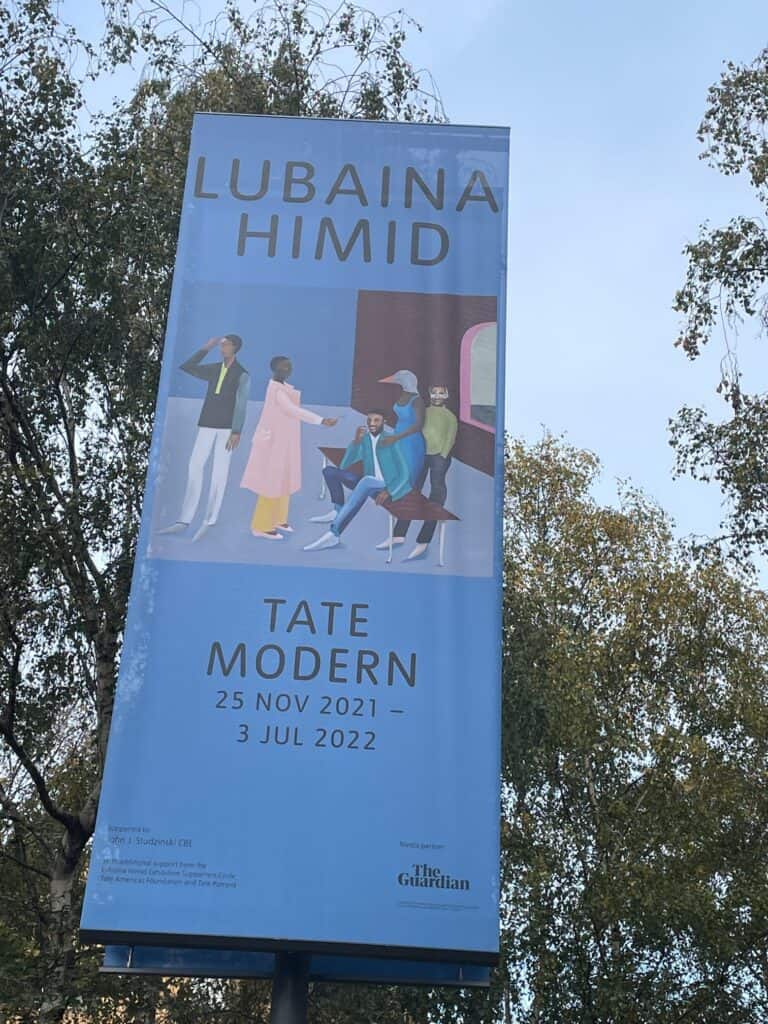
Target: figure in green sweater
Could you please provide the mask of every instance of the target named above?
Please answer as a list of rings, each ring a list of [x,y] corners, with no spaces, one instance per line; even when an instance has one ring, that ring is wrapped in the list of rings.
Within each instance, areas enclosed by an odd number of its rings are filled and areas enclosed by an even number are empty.
[[[414,490],[421,491],[428,473],[430,478],[429,501],[444,507],[447,496],[446,476],[451,464],[451,453],[455,444],[458,426],[457,417],[445,406],[450,394],[444,384],[432,384],[429,390],[430,404],[426,411],[422,430],[426,444],[426,454],[424,464],[414,486]],[[433,520],[423,523],[414,548],[404,560],[411,560],[424,556],[433,537],[437,523]],[[395,526],[393,544],[403,544],[411,521],[399,520]]]

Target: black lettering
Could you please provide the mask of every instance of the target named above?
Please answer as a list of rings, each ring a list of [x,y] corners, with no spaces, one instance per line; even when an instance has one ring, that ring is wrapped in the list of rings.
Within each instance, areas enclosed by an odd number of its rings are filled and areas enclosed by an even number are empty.
[[[370,605],[361,603],[357,604],[351,604],[350,627],[350,635],[353,637],[359,637],[364,638],[368,636],[368,632],[357,631],[358,625],[363,625],[368,623],[368,619],[359,614],[358,609],[368,609]]]
[[[348,667],[348,663],[341,660],[343,656],[349,653],[349,649],[336,648],[332,648],[330,654],[330,661],[329,682],[338,683],[346,683],[348,678],[337,676],[337,670],[343,670]]]
[[[291,254],[293,259],[299,259],[301,252],[301,242],[303,221],[303,217],[299,216],[295,217]]]
[[[371,683],[377,685],[378,681],[372,670],[378,665],[380,659],[378,653],[372,650],[363,649],[358,651],[357,660],[356,682],[359,686],[362,682],[363,673],[366,673]]]
[[[411,264],[422,266],[431,266],[443,261],[449,250],[449,236],[442,226],[435,224],[420,222],[413,222],[411,237]],[[433,231],[437,233],[440,239],[440,248],[438,254],[432,257],[421,257],[421,233],[427,230]]]
[[[396,665],[403,679],[409,687],[414,687],[416,682],[416,654],[411,652],[410,659],[410,669],[407,670],[395,652],[389,652],[388,667],[388,678],[387,685],[391,687],[394,683],[395,667]]]
[[[280,605],[286,604],[286,599],[281,599],[268,598],[263,599],[263,603],[271,605],[270,620],[270,627],[269,625],[270,632],[274,632],[276,627],[277,607]]]
[[[218,193],[205,191],[203,186],[204,182],[205,168],[206,158],[201,156],[197,162],[195,184],[194,194],[195,198],[215,199],[219,197]]]
[[[230,179],[230,191],[232,196],[236,199],[246,201],[254,201],[263,197],[268,189],[270,173],[270,161],[266,160],[262,162],[262,173],[261,180],[258,191],[254,193],[242,193],[239,189],[240,160],[236,158],[232,160]]]
[[[364,219],[358,220],[344,248],[341,243],[331,218],[323,217],[320,222],[314,259],[318,260],[322,259],[324,251],[326,234],[328,236],[339,260],[346,261],[351,254],[358,236],[362,235],[363,249],[363,260],[367,263],[371,262],[371,248],[370,225],[368,220]]]
[[[225,664],[223,651],[220,642],[214,641],[211,646],[207,670],[207,675],[213,675],[215,660],[218,657],[220,668],[222,673],[225,677],[229,675],[233,668],[237,659],[239,658],[240,676],[245,678],[246,670],[246,651],[245,644],[240,643],[236,646],[228,664]]]
[[[304,646],[297,646],[295,650],[294,659],[294,679],[297,681],[309,681],[315,678],[318,674],[321,664],[321,658],[318,651],[312,647]],[[305,654],[314,658],[314,667],[308,672],[302,672],[302,659]]]
[[[280,727],[275,725],[275,735],[274,740],[277,745],[286,745],[289,740],[289,727],[287,726],[284,727],[284,738],[280,740]]]
[[[413,204],[413,185],[417,184],[422,193],[429,203],[437,210],[442,210],[444,206],[445,184],[445,171],[441,167],[436,172],[436,194],[432,192],[427,184],[416,169],[410,166],[406,168],[405,181],[405,208],[411,208]]]
[[[283,649],[274,644],[268,644],[259,648],[256,657],[256,673],[265,679],[274,679],[281,675],[285,666],[285,655]],[[273,672],[267,672],[264,668],[264,660],[267,652],[275,652],[277,655],[277,669]]]
[[[277,235],[279,219],[277,214],[273,214],[270,219],[270,229],[267,231],[257,231],[249,230],[249,219],[247,213],[241,213],[237,249],[238,256],[244,256],[247,238],[266,238],[269,240],[268,255],[271,258],[275,256],[277,243]]]
[[[296,626],[304,626],[308,628],[313,635],[316,634],[316,629],[307,600],[301,600],[297,605],[292,617],[287,627],[286,632],[291,633]],[[304,619],[301,616],[303,611],[305,615]]]
[[[494,213],[498,213],[499,209],[498,205],[488,182],[483,172],[479,170],[475,170],[472,174],[462,194],[456,208],[460,213],[468,202],[486,202]],[[473,195],[472,190],[477,182],[482,190],[482,195]]]
[[[391,174],[391,166],[385,165],[382,169],[382,175],[381,192],[380,205],[384,208],[388,207],[389,201]]]
[[[284,179],[283,202],[302,203],[310,202],[316,194],[315,186],[311,182],[315,173],[315,168],[311,163],[299,161],[288,161],[286,165]],[[293,195],[294,186],[305,188],[304,196]],[[300,177],[295,174],[298,169],[303,169],[306,173]]]
[[[334,627],[335,610],[343,606],[341,602],[331,601],[320,601],[321,607],[328,607],[327,631],[328,635],[332,635]]]
[[[364,190],[357,171],[353,164],[348,163],[343,166],[332,186],[325,201],[326,205],[330,205],[338,195],[348,195],[355,196],[363,207],[368,206],[368,200]],[[352,183],[352,188],[348,187],[342,188],[342,183],[348,175]]]
[[[396,253],[395,248],[397,228],[397,221],[389,221],[387,229],[387,239],[386,260],[388,264],[394,264]]]

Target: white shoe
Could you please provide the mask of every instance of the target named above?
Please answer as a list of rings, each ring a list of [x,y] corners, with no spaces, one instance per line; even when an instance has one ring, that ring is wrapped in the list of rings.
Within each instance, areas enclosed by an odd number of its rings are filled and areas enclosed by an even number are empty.
[[[425,554],[428,548],[428,543],[417,543],[414,548],[406,557],[404,561],[412,560],[420,558]]]
[[[405,543],[405,537],[393,536],[391,543],[392,548]],[[390,547],[390,540],[388,539],[376,545],[376,550],[388,550]]]
[[[192,539],[193,543],[199,541],[208,531],[213,524],[209,524],[204,522],[199,528],[194,535]]]
[[[189,524],[181,521],[178,521],[168,526],[157,531],[158,534],[163,535],[168,535],[182,532],[188,528]]]
[[[276,531],[270,532],[257,531],[252,529],[251,533],[253,537],[277,541],[284,539],[282,535]]]
[[[309,522],[322,524],[331,523],[337,518],[338,513],[336,509],[333,509],[325,514],[320,514],[310,517]]]
[[[277,524],[276,529],[282,533],[294,533],[294,528],[287,523],[283,524]]]
[[[319,550],[336,547],[340,544],[340,538],[331,531],[328,531],[314,542],[304,546],[303,551]]]

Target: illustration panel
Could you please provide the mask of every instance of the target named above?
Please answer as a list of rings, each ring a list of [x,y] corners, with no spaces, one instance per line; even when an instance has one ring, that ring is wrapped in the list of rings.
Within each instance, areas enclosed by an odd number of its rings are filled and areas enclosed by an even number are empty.
[[[159,465],[150,554],[156,558],[399,572],[489,576],[494,572],[494,488],[496,297],[393,293],[246,288],[217,285],[197,287],[184,304]],[[205,337],[205,326],[224,323],[230,331]],[[477,405],[478,390],[484,390],[485,405]]]

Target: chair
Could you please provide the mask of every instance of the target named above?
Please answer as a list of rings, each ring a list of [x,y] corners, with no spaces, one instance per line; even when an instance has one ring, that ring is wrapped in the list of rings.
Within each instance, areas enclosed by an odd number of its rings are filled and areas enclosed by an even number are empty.
[[[426,499],[422,493],[413,490],[396,501],[391,500],[385,501],[382,506],[389,513],[389,543],[386,563],[390,564],[392,560],[395,521],[399,519],[411,521],[435,521],[439,523],[438,531],[439,555],[438,563],[442,568],[445,564],[445,526],[448,521],[459,521],[459,517],[437,504]],[[329,463],[339,467],[345,453],[345,449],[326,446],[320,446],[323,470]],[[362,477],[362,464],[356,463],[347,468],[353,473]],[[323,485],[320,495],[322,499],[325,495],[325,483],[323,477]]]

